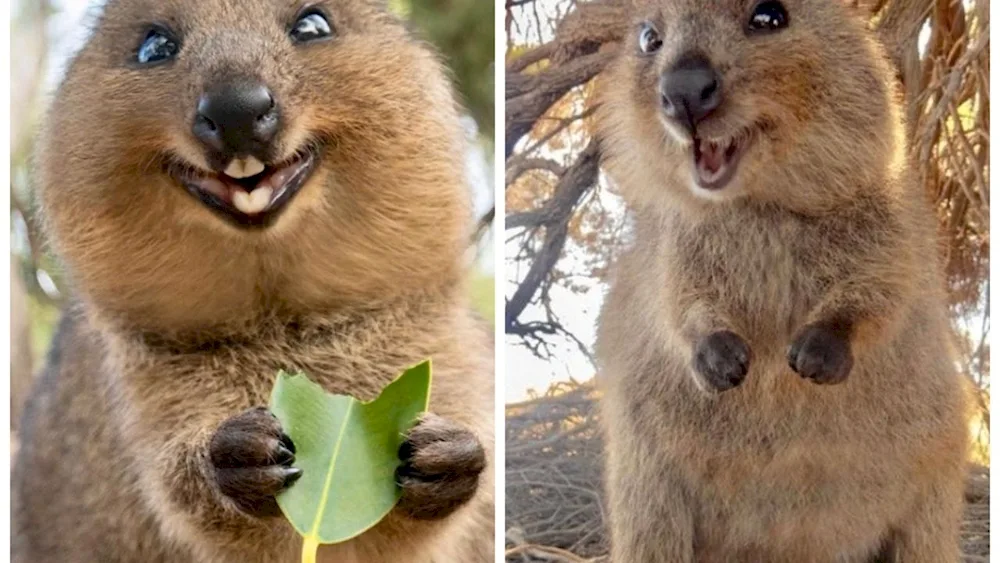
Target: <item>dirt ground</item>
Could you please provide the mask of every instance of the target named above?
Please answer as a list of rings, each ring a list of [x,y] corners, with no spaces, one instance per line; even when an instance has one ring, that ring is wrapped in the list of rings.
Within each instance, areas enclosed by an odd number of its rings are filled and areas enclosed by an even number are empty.
[[[593,389],[588,386],[567,385],[533,401],[508,406],[506,432],[506,497],[507,561],[513,563],[553,562],[557,563],[606,562],[607,542],[601,493],[601,442],[595,418]],[[962,546],[965,563],[987,563],[989,556],[989,468],[977,466],[971,468],[966,494],[967,506],[962,533]]]

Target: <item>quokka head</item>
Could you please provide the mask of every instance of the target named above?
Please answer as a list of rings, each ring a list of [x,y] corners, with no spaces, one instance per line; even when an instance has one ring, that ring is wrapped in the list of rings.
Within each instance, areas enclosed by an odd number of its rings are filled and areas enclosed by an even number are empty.
[[[221,314],[213,303],[239,307],[280,303],[320,308],[335,301],[377,299],[404,286],[418,289],[456,269],[468,239],[471,217],[464,173],[465,137],[449,83],[433,53],[410,35],[380,0],[312,1],[296,0],[109,0],[56,94],[38,151],[41,200],[51,241],[67,265],[77,291],[87,299],[141,323]],[[188,297],[191,310],[177,304],[178,292]],[[227,300],[230,291],[244,294]]]
[[[621,183],[626,196],[639,202],[722,201],[751,197],[808,209],[850,196],[860,184],[876,180],[899,147],[889,65],[860,18],[836,0],[634,0],[620,56],[605,83],[603,119],[610,171]]]

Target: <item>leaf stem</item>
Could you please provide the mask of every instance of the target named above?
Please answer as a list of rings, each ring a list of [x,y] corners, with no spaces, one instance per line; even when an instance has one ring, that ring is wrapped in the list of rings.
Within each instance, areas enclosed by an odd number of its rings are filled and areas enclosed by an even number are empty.
[[[319,547],[319,541],[317,536],[314,535],[304,536],[302,552],[302,563],[316,563],[318,547]]]

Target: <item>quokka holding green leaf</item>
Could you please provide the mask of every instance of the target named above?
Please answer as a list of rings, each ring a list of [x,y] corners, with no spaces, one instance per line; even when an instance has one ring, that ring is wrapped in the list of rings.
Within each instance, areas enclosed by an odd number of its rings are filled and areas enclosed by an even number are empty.
[[[375,526],[352,539],[318,548],[319,562],[472,562],[493,560],[492,443],[493,353],[491,332],[466,303],[464,255],[471,231],[470,203],[464,177],[464,137],[452,92],[437,60],[376,2],[224,2],[109,0],[55,96],[36,155],[37,183],[50,241],[66,267],[73,294],[46,367],[28,404],[12,484],[13,561],[21,562],[298,562],[303,542],[274,499],[300,478],[295,443],[267,407],[277,371],[302,371],[327,392],[371,400],[405,369],[431,357],[434,383],[428,411],[404,436],[398,462],[399,502]]]

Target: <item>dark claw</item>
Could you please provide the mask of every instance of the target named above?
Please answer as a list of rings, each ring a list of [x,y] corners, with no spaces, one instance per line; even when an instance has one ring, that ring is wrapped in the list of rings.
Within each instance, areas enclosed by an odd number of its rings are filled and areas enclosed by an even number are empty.
[[[294,462],[295,457],[293,452],[285,446],[283,442],[278,444],[275,453],[275,461],[277,464],[287,466]]]
[[[398,458],[404,462],[404,467],[413,457],[415,452],[415,448],[413,444],[410,440],[405,440],[400,446],[398,452]]]
[[[292,454],[296,453],[296,449],[294,444],[289,436],[285,433],[281,431],[280,440],[281,444],[291,452]]]
[[[301,477],[303,472],[300,468],[290,467],[283,470],[284,473],[283,486],[282,488],[287,488],[293,484]]]

